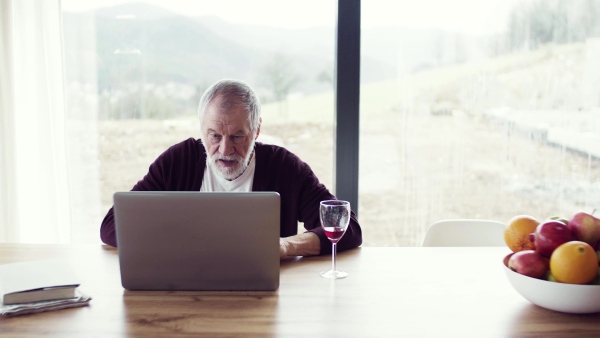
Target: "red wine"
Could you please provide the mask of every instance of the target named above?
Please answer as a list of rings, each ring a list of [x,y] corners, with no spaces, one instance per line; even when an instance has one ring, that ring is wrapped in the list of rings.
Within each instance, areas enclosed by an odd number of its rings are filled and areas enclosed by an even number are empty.
[[[329,238],[331,242],[335,242],[339,241],[344,234],[345,233],[345,229],[341,227],[324,227],[324,231],[326,236]]]

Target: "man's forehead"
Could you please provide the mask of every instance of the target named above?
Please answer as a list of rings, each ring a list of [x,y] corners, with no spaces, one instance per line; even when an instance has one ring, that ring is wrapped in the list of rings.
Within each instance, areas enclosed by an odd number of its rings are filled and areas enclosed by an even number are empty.
[[[249,117],[250,115],[245,106],[237,97],[230,98],[220,95],[212,99],[207,106],[207,108],[203,123],[206,130],[212,129],[213,130],[220,133],[227,131],[227,133],[235,133],[241,130],[242,132],[246,133],[251,129]]]
[[[250,129],[250,123],[248,119],[241,116],[231,116],[218,114],[212,115],[207,114],[205,118],[204,124],[207,129],[212,129],[216,130],[224,128],[232,129]]]
[[[249,130],[250,129],[239,128],[239,129],[228,127],[224,128],[207,128],[206,131],[207,134],[231,135],[235,135],[244,136],[248,134]]]
[[[204,121],[204,127],[207,131],[211,131],[219,133],[224,133],[231,134],[239,132],[246,133],[250,130],[250,122],[246,114],[239,113],[235,114],[222,113],[216,112],[210,113],[210,110],[206,115]]]

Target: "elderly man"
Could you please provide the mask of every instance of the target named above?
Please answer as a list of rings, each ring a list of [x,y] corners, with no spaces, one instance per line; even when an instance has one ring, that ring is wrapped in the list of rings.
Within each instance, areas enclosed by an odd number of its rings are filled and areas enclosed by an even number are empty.
[[[317,178],[309,166],[292,153],[281,147],[255,142],[260,133],[262,120],[260,116],[260,103],[254,91],[244,82],[226,79],[216,82],[205,92],[200,101],[198,112],[201,130],[200,140],[190,138],[169,148],[150,165],[148,173],[133,187],[132,191],[200,191],[205,192],[228,191],[274,191],[280,194],[281,207],[280,234],[280,257],[317,255],[331,253],[331,244],[320,227],[318,202],[335,198]],[[348,229],[338,245],[340,251],[356,247],[362,243],[362,232],[353,212]],[[102,242],[116,247],[113,209],[111,208],[103,220],[100,231]],[[298,222],[303,222],[307,232],[297,234]]]

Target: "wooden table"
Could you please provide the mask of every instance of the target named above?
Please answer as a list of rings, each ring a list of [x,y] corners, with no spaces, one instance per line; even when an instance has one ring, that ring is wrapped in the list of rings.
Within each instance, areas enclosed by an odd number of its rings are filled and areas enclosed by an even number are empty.
[[[550,311],[531,304],[513,290],[502,270],[501,260],[508,252],[506,248],[362,248],[338,254],[338,267],[350,273],[347,279],[333,281],[320,278],[319,271],[330,267],[330,256],[292,259],[281,262],[281,287],[275,292],[135,292],[124,290],[120,284],[117,250],[104,246],[0,244],[0,263],[50,258],[66,258],[72,262],[82,281],[81,290],[94,297],[89,306],[31,315],[0,319],[0,337],[118,337],[141,336],[173,337],[182,336],[205,337],[257,336],[308,337],[526,337],[600,336],[600,314],[572,315]]]

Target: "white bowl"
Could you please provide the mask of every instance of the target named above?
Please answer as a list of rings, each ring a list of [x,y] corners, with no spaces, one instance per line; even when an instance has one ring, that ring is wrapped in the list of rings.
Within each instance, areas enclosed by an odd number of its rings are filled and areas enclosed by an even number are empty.
[[[517,292],[532,303],[544,308],[561,312],[579,314],[600,312],[600,285],[582,285],[553,282],[529,277],[513,271],[507,267],[508,258],[513,254],[510,254],[504,258],[504,270],[507,277],[511,284]]]

